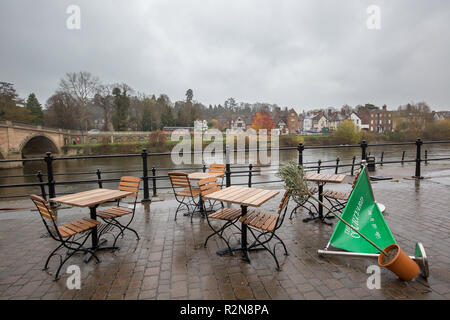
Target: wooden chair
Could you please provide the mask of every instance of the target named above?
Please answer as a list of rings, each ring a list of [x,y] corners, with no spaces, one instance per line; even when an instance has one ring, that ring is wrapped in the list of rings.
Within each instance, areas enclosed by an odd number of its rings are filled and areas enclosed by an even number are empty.
[[[208,173],[218,173],[223,174],[219,177],[221,177],[223,181],[223,178],[225,174],[226,166],[223,164],[210,164],[210,165],[208,169]]]
[[[200,196],[200,189],[192,186],[189,178],[188,173],[182,172],[168,172],[168,173],[176,200],[179,204],[176,210],[175,215],[175,220],[180,209],[184,206],[187,210],[184,215],[191,215],[191,222],[192,220],[192,216],[195,211],[195,209],[199,207],[199,201],[195,199]]]
[[[211,214],[206,214],[207,223],[214,232],[208,236],[205,241],[204,246],[205,248],[207,245],[207,243],[212,236],[217,235],[224,240],[227,245],[230,252],[233,252],[229,244],[229,239],[226,239],[223,234],[225,230],[229,227],[233,225],[240,229],[239,227],[235,225],[241,215],[241,208],[224,208],[222,202],[222,209],[219,210]],[[208,194],[221,190],[221,187],[220,187],[216,177],[213,177],[200,180],[198,184],[201,192],[201,198]],[[222,227],[216,230],[211,223],[210,219],[214,220],[218,220],[227,221],[222,226]]]
[[[322,192],[322,196],[328,201],[330,205],[332,210],[335,211],[342,213],[343,210],[354,188],[360,174],[361,170],[358,170],[355,175],[355,177],[352,184],[352,188],[351,191],[347,192],[339,192],[329,189],[331,190],[325,190]],[[329,212],[328,211],[327,215],[331,213]]]
[[[273,215],[257,210],[249,210],[247,214],[239,219],[239,221],[247,225],[249,230],[255,239],[255,240],[252,244],[248,246],[248,250],[261,246],[271,254],[275,261],[277,266],[276,270],[281,270],[276,255],[276,245],[281,243],[287,256],[288,254],[285,244],[279,237],[276,232],[281,226],[284,220],[290,196],[289,192],[287,189],[282,197],[277,213],[277,215]],[[271,248],[270,242],[274,237],[278,240]]]
[[[65,262],[76,253],[81,251],[87,253],[91,253],[98,263],[100,261],[92,250],[82,247],[91,234],[93,229],[101,223],[97,221],[89,218],[82,218],[60,226],[57,225],[56,220],[56,216],[46,200],[39,196],[35,195],[31,195],[30,198],[36,206],[44,224],[51,238],[59,243],[58,247],[51,252],[47,259],[43,270],[47,270],[50,259],[56,255],[60,256],[60,263],[55,276],[54,280],[58,280],[61,269]],[[56,252],[61,248],[67,249],[65,257],[64,257]]]
[[[136,236],[138,241],[140,238],[138,233],[133,229],[128,226],[132,223],[134,218],[139,190],[140,183],[141,179],[136,177],[130,176],[123,176],[120,180],[118,188],[121,191],[134,192],[130,197],[134,199],[133,205],[132,209],[124,207],[120,205],[120,198],[117,202],[117,206],[98,211],[97,216],[101,218],[106,224],[110,226],[117,227],[120,231],[115,237],[113,247],[114,247],[116,243],[119,236],[123,235],[125,230],[129,230],[133,232]],[[128,215],[132,215],[126,224],[120,223],[118,219],[122,217]],[[108,231],[108,228],[103,229]]]

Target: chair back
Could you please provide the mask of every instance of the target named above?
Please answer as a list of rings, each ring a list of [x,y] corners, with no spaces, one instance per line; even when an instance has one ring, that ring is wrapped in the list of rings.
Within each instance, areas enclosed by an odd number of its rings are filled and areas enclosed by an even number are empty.
[[[168,172],[169,177],[172,185],[174,188],[177,187],[183,187],[183,188],[192,186],[191,185],[190,182],[188,175],[188,173],[182,172]]]
[[[225,168],[226,168],[224,164],[210,164],[209,168],[208,169],[208,173],[219,173],[223,174],[222,177],[225,173]]]
[[[30,197],[33,202],[36,206],[42,218],[45,219],[55,222],[56,220],[56,216],[46,200],[39,196],[33,194]]]
[[[118,189],[121,191],[133,192],[132,197],[137,198],[138,196],[140,183],[141,179],[136,177],[130,176],[123,176],[120,181]]]
[[[208,194],[221,190],[221,186],[220,188],[218,181],[217,183],[217,177],[211,177],[200,180],[199,180],[198,184],[200,191],[202,197]]]
[[[284,193],[280,203],[279,208],[277,212],[280,215],[285,207],[286,207],[289,201],[290,196],[289,194],[289,190],[286,190]]]
[[[355,186],[360,174],[362,170],[360,169],[358,169],[355,175],[355,177],[352,183],[352,188],[353,190]]]
[[[56,215],[48,203],[45,199],[39,196],[33,194],[29,196],[33,202],[36,206],[44,224],[50,236],[54,239],[60,241],[62,237],[58,229],[56,222],[57,218]]]
[[[274,231],[281,227],[282,224],[284,220],[285,215],[287,211],[287,206],[289,202],[290,196],[289,190],[286,190],[284,193],[279,206],[278,211],[277,210],[278,215]]]

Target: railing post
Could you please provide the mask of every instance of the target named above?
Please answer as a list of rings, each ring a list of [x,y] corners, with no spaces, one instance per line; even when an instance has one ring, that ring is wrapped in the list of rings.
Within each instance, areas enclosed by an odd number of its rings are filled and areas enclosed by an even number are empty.
[[[405,151],[403,151],[402,154],[401,165],[404,165]]]
[[[40,184],[41,194],[43,199],[47,200],[47,197],[44,184],[43,181],[43,175],[40,170],[39,172],[38,170],[37,176],[39,180]]]
[[[101,174],[101,170],[98,168],[96,172],[97,176],[97,179],[99,188],[103,188],[102,183]]]
[[[322,162],[319,158],[318,163],[317,173],[320,173],[321,168],[321,164]]]
[[[352,177],[354,174],[354,168],[355,164],[356,156],[353,156],[352,159],[351,174]]]
[[[152,167],[152,183],[153,193],[152,197],[157,197],[157,193],[156,178],[156,168],[154,167]]]
[[[252,166],[253,168],[252,164],[249,164],[249,169],[248,184],[249,189],[252,185]]]
[[[420,179],[424,178],[422,177],[421,176],[421,146],[423,143],[421,139],[417,137],[416,142],[416,163],[415,174],[415,178]]]
[[[427,158],[428,160],[427,150],[423,151],[425,152],[425,165],[428,165],[428,161]]]
[[[230,158],[229,160],[230,154],[229,149],[227,145],[225,151],[226,165],[225,163],[226,168],[225,173],[226,183],[226,187],[230,187],[231,185],[231,173]]]
[[[381,154],[381,160],[380,163],[381,161],[380,165],[383,166],[384,152],[384,150]]]
[[[361,150],[361,158],[362,160],[366,160],[367,158],[366,150],[368,145],[366,141],[367,140],[362,140],[360,144]]]
[[[45,159],[44,157],[47,167],[47,178],[49,197],[50,199],[55,197],[55,185],[53,169],[52,160],[53,162],[53,157],[51,153],[52,152],[47,152],[46,155]]]
[[[206,171],[206,164],[203,164],[203,165],[202,169],[204,174]]]
[[[149,194],[149,186],[148,179],[149,181],[148,174],[148,156],[147,149],[143,149],[141,154],[143,167],[143,198],[140,202],[146,202],[151,201]]]
[[[298,164],[302,166],[303,166],[303,153],[304,147],[303,143],[299,142],[301,143],[298,143],[298,148],[297,146],[298,154]]]
[[[336,161],[335,174],[339,173],[338,172],[338,168],[340,160],[339,156],[338,158],[337,156]]]

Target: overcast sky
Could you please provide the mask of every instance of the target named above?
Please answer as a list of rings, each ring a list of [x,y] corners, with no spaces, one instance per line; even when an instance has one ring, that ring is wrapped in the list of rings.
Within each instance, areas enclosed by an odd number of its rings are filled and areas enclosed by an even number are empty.
[[[21,97],[25,98],[33,91],[44,104],[66,72],[89,71],[106,83],[125,82],[137,91],[149,94],[165,93],[174,101],[184,99],[186,90],[190,87],[194,92],[194,99],[206,105],[223,103],[230,96],[238,101],[275,103],[283,107],[293,107],[298,111],[315,108],[372,103],[379,105],[386,104],[392,109],[409,102],[425,101],[435,110],[450,110],[450,0],[422,0],[371,1],[353,0],[320,1],[236,0],[80,1],[38,1],[0,0],[0,81],[13,82]],[[81,28],[76,30],[67,29],[66,22],[70,15],[65,12],[69,5],[78,5],[81,11]],[[365,11],[373,3],[380,8],[381,30],[368,29],[366,21],[372,16]]]

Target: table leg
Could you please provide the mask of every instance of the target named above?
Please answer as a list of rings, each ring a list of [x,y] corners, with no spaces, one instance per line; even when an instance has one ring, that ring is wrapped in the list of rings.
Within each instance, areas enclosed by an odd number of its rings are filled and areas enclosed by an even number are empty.
[[[321,203],[322,201],[323,203],[323,184],[320,184],[319,182],[318,189],[318,198]],[[319,219],[323,220],[323,206],[319,202],[318,207],[318,211]]]
[[[328,217],[324,217],[323,214],[323,207],[319,202],[318,205],[318,209],[317,216],[314,216],[303,219],[303,222],[306,222],[304,223],[318,219],[320,219],[321,222],[328,225],[332,225],[333,224],[326,221],[325,220],[325,219],[329,219]],[[318,200],[323,203],[323,183],[318,183]]]
[[[247,239],[247,225],[243,223],[241,223],[241,241],[240,245],[235,246],[231,247],[231,251],[227,248],[219,250],[216,253],[219,255],[229,254],[230,253],[234,251],[242,251],[243,254],[242,259],[243,260],[249,263],[250,263],[250,260],[248,256]],[[241,216],[243,216],[247,214],[247,206],[241,206]],[[254,248],[250,250],[257,250],[261,248],[259,248]]]
[[[247,251],[247,225],[243,223],[241,223],[241,243],[243,255],[242,260],[247,261],[245,262],[250,262]],[[242,216],[245,216],[247,213],[247,206],[241,206]]]
[[[89,249],[94,253],[100,250],[112,249],[116,249],[119,247],[115,246],[100,246],[107,241],[105,240],[107,239],[101,239],[101,241],[98,237],[98,231],[97,224],[93,229],[91,234],[92,240],[92,245]],[[96,211],[97,205],[93,207],[90,207],[90,215],[91,219],[96,220],[97,220]],[[85,262],[87,262],[91,259],[92,255],[92,253],[86,253],[84,259]]]

